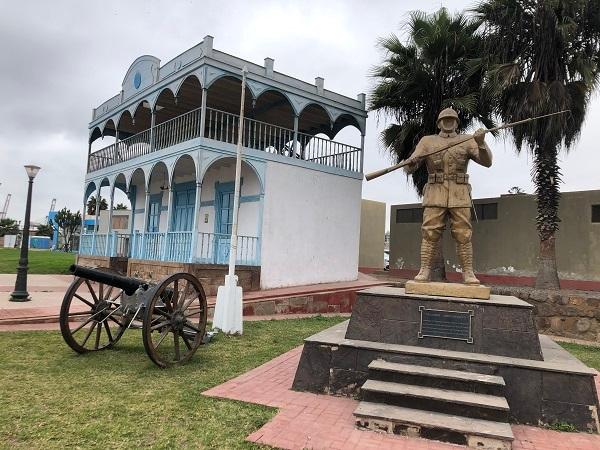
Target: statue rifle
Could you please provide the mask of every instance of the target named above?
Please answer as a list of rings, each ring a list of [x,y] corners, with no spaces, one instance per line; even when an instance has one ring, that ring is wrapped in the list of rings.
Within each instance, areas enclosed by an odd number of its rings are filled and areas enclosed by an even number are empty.
[[[483,130],[483,134],[509,128],[543,118],[565,113],[571,110],[562,110],[562,111],[530,118],[510,123],[503,124],[499,126]],[[374,179],[408,165],[415,161],[409,158],[395,165],[366,174],[365,177],[367,181]],[[431,152],[418,157],[419,158],[424,158],[440,152],[473,139],[473,135],[469,135],[461,140],[451,143]]]

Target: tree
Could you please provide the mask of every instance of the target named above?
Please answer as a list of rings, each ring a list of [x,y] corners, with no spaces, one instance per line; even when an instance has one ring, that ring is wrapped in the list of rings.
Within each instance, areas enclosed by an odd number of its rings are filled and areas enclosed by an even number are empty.
[[[430,16],[420,11],[411,13],[407,26],[409,32],[407,44],[403,44],[395,34],[379,39],[379,45],[386,54],[383,63],[374,69],[373,75],[377,80],[377,84],[371,93],[369,109],[393,120],[381,134],[380,140],[396,162],[402,161],[410,156],[422,136],[437,133],[437,116],[442,109],[451,106],[457,110],[460,120],[459,132],[469,127],[477,120],[489,128],[494,125],[492,120],[493,104],[485,95],[487,91],[482,91],[485,72],[482,58],[484,41],[478,32],[479,24],[462,14],[451,15],[443,8]],[[427,178],[426,166],[422,166],[411,178],[418,195],[422,197]],[[444,263],[440,240],[437,258],[433,265],[432,279],[445,279]]]
[[[117,205],[112,208],[115,210],[127,210],[128,208],[127,206],[121,203],[118,203]]]
[[[54,233],[54,228],[51,222],[47,224],[38,224],[36,228],[37,230],[36,235],[40,236],[44,236],[53,237]]]
[[[91,196],[87,203],[87,214],[90,215],[95,215],[96,213],[96,198],[95,196]],[[105,198],[101,197],[100,198],[100,211],[108,209],[108,205]]]
[[[72,238],[75,231],[81,226],[82,220],[80,212],[73,213],[65,207],[56,214],[54,221],[57,225],[60,233],[63,236],[64,244],[63,250],[66,252],[70,251]]]
[[[11,235],[16,235],[20,233],[18,222],[15,220],[8,218],[0,219],[0,236]]]
[[[506,123],[562,110],[570,110],[570,114],[563,114],[511,128],[509,132],[519,153],[525,146],[533,155],[532,175],[537,197],[536,225],[540,241],[536,288],[559,288],[555,248],[555,235],[559,227],[558,209],[560,196],[561,173],[557,158],[560,148],[571,149],[579,136],[590,97],[598,82],[600,55],[600,2],[592,0],[486,0],[474,9],[483,25],[487,52],[492,57],[487,86],[497,97],[497,112]]]

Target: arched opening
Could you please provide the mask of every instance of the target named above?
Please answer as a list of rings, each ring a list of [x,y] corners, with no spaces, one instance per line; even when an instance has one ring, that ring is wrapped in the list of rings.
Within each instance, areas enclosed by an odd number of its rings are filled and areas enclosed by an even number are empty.
[[[172,146],[199,136],[200,134],[200,123],[201,113],[200,108],[202,91],[199,83],[196,77],[189,77],[182,85],[179,91],[179,96],[176,97],[170,89],[164,89],[157,98],[155,109],[156,116],[155,121],[156,125],[154,133],[154,148],[157,150]]]
[[[202,181],[201,199],[199,215],[198,257],[201,262],[219,264],[228,264],[229,251],[233,213],[233,195],[235,180],[235,159],[228,157],[218,159],[210,164],[203,176]],[[258,175],[252,165],[242,161],[241,176],[241,183],[238,223],[238,251],[236,259],[238,264],[254,265],[259,264],[259,251],[260,245],[259,238],[262,202],[262,185]]]
[[[129,254],[131,223],[133,213],[131,205],[131,201],[127,193],[127,181],[125,175],[121,173],[115,179],[113,186],[113,208],[110,229],[113,235],[108,239],[114,252],[111,256],[123,257],[127,257]],[[117,241],[112,242],[113,238]]]
[[[169,182],[169,173],[166,165],[162,161],[157,163],[153,166],[149,176],[148,185],[149,198],[148,209],[146,212],[146,232],[155,233],[166,230],[167,224],[167,216],[161,212],[165,210],[168,204]]]
[[[231,76],[225,76],[216,80],[208,87],[207,100],[207,108],[210,108],[236,115],[239,115],[240,109],[241,87],[241,79]],[[246,86],[245,97],[244,116],[249,117],[252,110],[252,93]]]
[[[132,174],[129,183],[128,188],[132,214],[132,221],[130,227],[133,231],[142,232],[143,228],[145,209],[144,211],[145,203],[146,181],[145,173],[141,168],[137,168]]]
[[[169,211],[170,223],[169,230],[175,232],[192,232],[194,223],[194,215],[196,195],[196,167],[193,158],[188,155],[184,155],[177,160],[173,170],[172,181],[172,211]]]
[[[205,125],[205,136],[210,139],[213,139],[228,143],[236,144],[238,139],[239,121],[241,90],[241,80],[231,76],[226,76],[218,79],[208,88],[207,99],[207,107]],[[252,95],[248,87],[245,92],[244,116],[247,118],[251,116],[252,108]],[[246,132],[244,136],[248,137],[250,133]]]
[[[302,133],[313,136],[320,133],[326,134],[327,136],[331,136],[332,126],[330,116],[322,106],[315,104],[308,104],[301,112],[299,116],[299,132]]]
[[[176,95],[177,101],[177,105],[181,110],[183,114],[200,108],[202,103],[202,87],[198,78],[194,75],[189,75],[183,82],[179,88]]]
[[[289,129],[293,129],[294,123],[294,111],[291,104],[286,96],[277,91],[271,90],[267,90],[260,94],[255,103],[251,115],[251,117],[257,120]]]
[[[151,125],[151,107],[148,101],[144,100],[137,105],[132,118],[133,134],[136,134],[146,130],[150,129]]]
[[[119,136],[119,140],[124,140],[128,138],[133,135],[137,134],[137,130],[134,123],[133,117],[129,111],[130,110],[125,110],[121,115],[118,122],[117,127]]]
[[[107,147],[115,143],[116,128],[112,119],[109,119],[103,126],[99,135],[94,129],[94,131],[90,139],[91,147],[91,152],[93,153],[99,150]],[[100,161],[97,163],[102,164]],[[101,167],[106,167],[101,165]]]

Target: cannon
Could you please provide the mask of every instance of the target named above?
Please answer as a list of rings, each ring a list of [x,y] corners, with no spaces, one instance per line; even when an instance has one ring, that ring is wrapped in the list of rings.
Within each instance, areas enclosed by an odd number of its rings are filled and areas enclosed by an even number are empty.
[[[205,292],[197,278],[188,273],[176,273],[154,284],[139,279],[123,276],[114,272],[73,265],[68,269],[75,277],[65,294],[60,311],[60,329],[65,342],[77,353],[93,352],[112,348],[129,328],[141,328],[144,347],[149,357],[157,366],[164,368],[183,364],[190,360],[204,339],[207,320],[207,305]]]

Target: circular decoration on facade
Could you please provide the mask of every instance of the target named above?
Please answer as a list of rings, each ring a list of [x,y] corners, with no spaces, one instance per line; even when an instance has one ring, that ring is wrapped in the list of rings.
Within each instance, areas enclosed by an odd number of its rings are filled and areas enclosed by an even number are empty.
[[[134,84],[135,89],[137,89],[140,87],[142,79],[140,72],[136,72],[134,76],[133,84]]]

